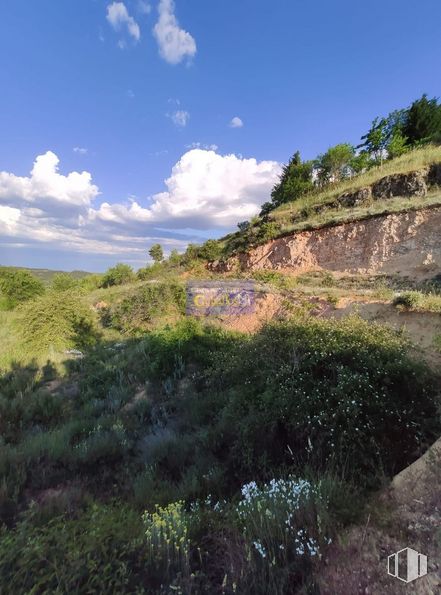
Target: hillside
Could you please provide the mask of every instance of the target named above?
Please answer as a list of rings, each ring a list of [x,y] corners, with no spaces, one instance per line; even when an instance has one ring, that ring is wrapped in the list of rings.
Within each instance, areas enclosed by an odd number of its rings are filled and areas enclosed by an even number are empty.
[[[210,256],[217,243],[194,247],[135,272],[120,262],[102,275],[46,275],[44,286],[22,270],[2,277],[2,288],[9,297],[16,287],[16,300],[6,300],[0,315],[0,587],[1,593],[184,593],[267,595],[399,593],[398,587],[385,570],[388,555],[407,543],[430,556],[428,575],[420,580],[415,593],[437,593],[441,580],[435,560],[439,547],[439,448],[428,449],[440,437],[441,331],[439,150],[427,148],[333,188],[308,197],[309,211],[296,202],[273,211],[242,233],[241,242],[247,234],[291,218],[280,237],[243,244],[237,255],[213,262]],[[432,465],[413,492],[414,473],[430,460]]]
[[[379,215],[404,212],[437,205],[441,205],[441,194],[439,188],[441,181],[441,147],[426,147],[411,152],[385,163],[366,172],[335,184],[330,184],[323,190],[318,189],[281,206],[253,221],[243,230],[227,236],[221,240],[223,259],[235,254],[244,253],[256,246],[277,238],[292,234],[297,231],[310,230],[373,217]]]
[[[50,269],[46,269],[23,267],[11,267],[0,265],[0,275],[2,270],[10,268],[31,272],[30,273],[34,276],[41,280],[45,285],[50,285],[55,275],[60,274],[64,274],[65,271]],[[74,279],[81,279],[91,274],[85,271],[75,270],[67,273]]]

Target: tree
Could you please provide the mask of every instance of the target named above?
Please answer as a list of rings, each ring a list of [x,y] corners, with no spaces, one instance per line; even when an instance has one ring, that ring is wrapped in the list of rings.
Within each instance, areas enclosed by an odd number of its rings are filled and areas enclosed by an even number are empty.
[[[0,272],[0,290],[5,297],[8,308],[13,308],[17,305],[43,294],[45,290],[43,283],[29,272],[25,270],[11,269],[6,269]]]
[[[237,226],[240,232],[244,232],[248,230],[250,226],[250,222],[246,220],[238,223]],[[263,207],[262,205],[262,209],[263,211],[264,206],[271,203],[264,203]]]
[[[101,283],[101,287],[107,287],[124,284],[134,280],[135,277],[133,269],[129,265],[121,263],[117,263],[114,267],[109,268],[104,275]]]
[[[387,145],[388,158],[392,159],[398,157],[403,154],[408,150],[408,139],[402,133],[400,129],[396,129],[392,135]]]
[[[371,127],[367,133],[360,139],[365,141],[357,147],[365,150],[376,161],[382,163],[390,135],[390,129],[388,126],[388,122],[386,118],[378,118],[378,117],[373,120]]]
[[[353,156],[349,162],[349,166],[354,173],[357,174],[361,173],[367,170],[373,163],[368,152],[366,151],[361,151]]]
[[[209,261],[212,261],[220,259],[222,255],[222,244],[217,240],[209,239],[202,245],[199,251],[199,256]]]
[[[350,143],[341,143],[331,147],[330,147],[326,153],[318,157],[316,163],[319,174],[319,179],[322,183],[337,182],[346,175],[346,170],[349,166],[351,160],[355,154],[355,149]]]
[[[418,144],[424,144],[432,142],[437,143],[441,143],[441,107],[436,98],[429,100],[425,93],[421,98],[413,102],[407,112],[407,117],[403,127],[403,135],[407,137],[409,144],[413,145]]]
[[[178,265],[181,263],[182,257],[176,249],[172,249],[169,256],[168,261],[172,266]]]
[[[53,277],[52,284],[52,289],[56,291],[65,291],[71,289],[77,285],[77,281],[68,273],[58,273]]]
[[[279,181],[274,187],[271,193],[272,208],[275,208],[281,204],[295,200],[313,189],[312,175],[313,161],[302,162],[300,153],[297,151],[290,160],[288,164],[283,166]]]
[[[164,258],[163,250],[160,244],[158,243],[153,245],[152,245],[148,253],[155,263],[161,263]]]

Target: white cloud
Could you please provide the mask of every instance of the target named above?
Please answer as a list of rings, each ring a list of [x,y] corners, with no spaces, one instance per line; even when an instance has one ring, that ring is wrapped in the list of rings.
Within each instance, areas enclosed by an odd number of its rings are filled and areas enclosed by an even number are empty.
[[[59,158],[52,152],[48,150],[46,153],[37,157],[35,161],[29,177],[22,177],[6,172],[0,172],[0,202],[10,202],[27,204],[40,202],[70,206],[89,206],[91,202],[98,194],[98,188],[91,183],[91,174],[85,171],[81,172],[72,172],[65,176],[58,173]]]
[[[20,209],[14,208],[7,206],[0,205],[0,226],[6,228],[11,229],[15,228],[20,217]]]
[[[177,127],[185,127],[187,124],[190,117],[190,113],[184,110],[178,110],[170,114],[167,114],[167,117],[169,117]]]
[[[88,149],[83,147],[81,147],[75,146],[77,147],[73,147],[73,152],[77,153],[78,154],[84,155],[88,153]]]
[[[240,117],[234,116],[228,125],[232,128],[240,128],[244,126],[243,122]]]
[[[218,147],[215,143],[210,145],[201,143],[202,142],[194,142],[187,145],[186,146],[187,149],[203,149],[208,150],[217,151]]]
[[[147,247],[159,241],[168,252],[171,248],[184,249],[187,243],[203,241],[204,231],[217,229],[221,232],[233,229],[238,221],[249,218],[258,212],[262,203],[268,199],[270,192],[280,173],[280,165],[274,161],[259,161],[239,157],[233,154],[221,155],[212,150],[193,149],[184,153],[172,169],[163,191],[143,200],[136,198],[112,204],[106,201],[96,204],[99,191],[89,172],[71,172],[64,176],[58,172],[59,158],[51,151],[37,157],[29,176],[20,176],[7,172],[0,172],[0,243],[11,245],[24,244],[30,253],[44,246],[55,253],[94,255],[100,258],[108,254],[107,263],[120,259],[143,263]]]
[[[120,31],[126,27],[128,33],[135,41],[139,41],[140,37],[140,30],[139,26],[133,17],[129,15],[127,8],[123,2],[114,2],[107,6],[107,20],[116,31]]]
[[[144,207],[134,200],[129,205],[104,203],[92,215],[102,220],[123,223],[142,221],[147,224],[159,224],[178,229],[189,227],[194,229],[227,228],[233,226],[240,220],[249,218],[258,213],[262,203],[268,199],[272,188],[280,173],[280,165],[274,161],[265,161],[257,162],[254,158],[248,159],[240,158],[233,154],[222,156],[213,151],[194,149],[185,153],[173,168],[170,177],[164,181],[168,190],[153,195],[151,206]]]
[[[178,64],[186,57],[191,58],[195,55],[197,50],[195,41],[191,34],[181,28],[174,13],[175,6],[173,0],[160,0],[158,7],[159,18],[153,29],[153,34],[158,44],[160,56],[170,64]]]

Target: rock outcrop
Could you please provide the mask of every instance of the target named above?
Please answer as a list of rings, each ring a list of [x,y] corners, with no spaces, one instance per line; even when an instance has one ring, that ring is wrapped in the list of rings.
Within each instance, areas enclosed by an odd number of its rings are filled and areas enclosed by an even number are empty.
[[[416,201],[409,210],[388,214],[306,231],[299,231],[250,249],[248,253],[231,258],[227,261],[210,263],[207,268],[220,272],[230,272],[239,268],[243,270],[273,269],[294,274],[315,270],[326,270],[354,274],[395,274],[420,278],[427,278],[441,272],[441,206],[419,207]],[[426,195],[428,188],[441,185],[441,164],[434,164],[424,169],[408,173],[385,176],[371,186],[343,194],[335,200],[336,206],[351,207],[369,204],[373,201],[399,196],[420,198]],[[318,205],[312,208],[315,213],[327,205]]]
[[[268,242],[215,267],[219,272],[231,271],[238,267],[244,270],[272,269],[287,273],[298,274],[314,270],[329,270],[337,273],[362,274],[395,274],[420,278],[427,278],[441,272],[441,206],[373,217],[372,218],[309,231],[303,231]]]

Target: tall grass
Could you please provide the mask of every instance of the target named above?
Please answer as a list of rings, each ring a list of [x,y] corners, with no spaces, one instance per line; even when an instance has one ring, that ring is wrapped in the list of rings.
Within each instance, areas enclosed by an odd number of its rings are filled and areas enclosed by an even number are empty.
[[[309,206],[322,204],[330,201],[336,198],[343,193],[355,191],[366,186],[371,185],[383,177],[388,175],[406,173],[426,167],[430,165],[441,161],[441,147],[435,146],[428,146],[411,151],[395,159],[389,161],[385,161],[382,166],[375,167],[350,179],[343,180],[324,189],[318,189],[291,203],[287,203],[274,210],[272,213],[277,219],[284,214],[293,214]]]

